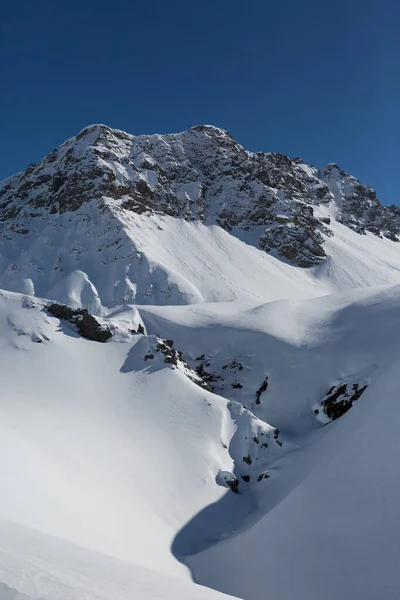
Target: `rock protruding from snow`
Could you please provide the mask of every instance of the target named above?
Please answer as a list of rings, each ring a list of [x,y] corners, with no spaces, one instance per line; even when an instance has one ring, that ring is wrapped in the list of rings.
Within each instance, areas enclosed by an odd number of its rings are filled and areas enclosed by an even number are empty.
[[[351,384],[345,383],[331,387],[321,402],[320,405],[314,408],[314,412],[322,422],[327,423],[334,421],[344,415],[360,397],[368,387],[367,383],[362,384],[356,383]]]
[[[46,307],[48,312],[59,319],[65,320],[73,324],[82,337],[91,340],[104,343],[113,336],[108,326],[100,324],[86,309],[72,309],[67,306],[53,303]]]

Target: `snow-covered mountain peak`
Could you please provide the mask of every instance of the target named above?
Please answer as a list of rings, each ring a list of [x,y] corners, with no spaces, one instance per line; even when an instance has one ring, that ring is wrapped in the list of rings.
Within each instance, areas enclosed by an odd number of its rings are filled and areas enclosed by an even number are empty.
[[[187,566],[198,582],[248,600],[294,600],[376,599],[385,587],[385,598],[399,599],[398,557],[399,483],[396,479],[398,431],[398,333],[400,326],[400,209],[381,205],[374,191],[332,164],[320,169],[278,153],[248,152],[224,130],[203,124],[177,134],[135,136],[94,123],[34,164],[0,184],[0,353],[0,475],[5,493],[0,494],[0,600],[145,600],[222,599],[221,593],[192,584]]]
[[[359,234],[370,233],[396,242],[400,233],[400,212],[398,208],[381,206],[373,190],[332,164],[320,170],[301,161],[278,153],[248,152],[224,130],[210,125],[199,125],[177,134],[131,135],[100,123],[87,127],[47,155],[43,160],[0,184],[0,286],[13,291],[34,293],[76,305],[113,307],[132,301],[144,303],[175,304],[235,299],[247,296],[259,301],[281,296],[285,279],[303,281],[300,287],[315,295],[330,290],[333,257],[331,253],[339,223]],[[371,245],[367,239],[356,241],[362,262]],[[280,274],[268,290],[262,282],[270,277],[271,269]],[[360,276],[348,271],[342,281],[358,283]],[[245,286],[240,271],[247,271]],[[294,267],[313,268],[302,272]],[[246,267],[250,262],[254,267],[250,272]],[[371,270],[367,260],[364,272]],[[391,246],[388,253],[398,255]],[[219,272],[217,286],[213,281]]]

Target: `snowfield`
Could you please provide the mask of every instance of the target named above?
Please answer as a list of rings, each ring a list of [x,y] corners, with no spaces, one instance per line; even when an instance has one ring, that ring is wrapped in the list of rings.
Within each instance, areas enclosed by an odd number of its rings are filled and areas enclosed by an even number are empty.
[[[371,190],[332,164],[321,170],[277,154],[248,153],[223,130],[203,125],[176,135],[136,137],[98,125],[89,127],[43,159],[0,185],[0,526],[0,600],[214,600],[232,597],[247,600],[397,600],[400,596],[400,480],[397,462],[400,423],[399,396],[400,268],[400,213],[396,207],[382,207]]]
[[[195,600],[229,600],[227,596],[201,586],[194,585],[190,582],[93,552],[39,532],[5,520],[0,520],[1,541],[0,546],[0,576],[2,581],[8,583],[0,583],[0,600],[35,600],[51,598],[55,600],[73,599],[80,600],[114,600],[118,597],[122,600],[185,600],[189,598]]]
[[[111,597],[123,571],[127,597],[141,598],[134,585],[146,590],[142,598],[177,598],[190,584],[188,564],[197,582],[240,598],[265,598],[265,585],[276,598],[299,598],[375,597],[385,580],[385,597],[396,598],[400,588],[396,567],[398,556],[398,482],[393,451],[397,441],[398,342],[400,290],[399,286],[368,291],[360,290],[308,300],[280,301],[249,307],[240,303],[191,305],[184,307],[138,307],[148,335],[128,334],[129,317],[118,312],[115,326],[119,333],[105,345],[80,338],[72,326],[47,314],[40,299],[1,292],[1,379],[2,383],[0,476],[8,491],[0,497],[0,517],[20,525],[6,524],[1,539],[0,582],[33,598],[54,599],[46,578],[57,568],[56,597],[65,598],[82,586],[73,566],[89,564],[97,576],[85,574],[88,597],[100,585],[102,597]],[[207,370],[225,378],[216,380],[213,394],[193,383],[180,368],[165,363],[155,349],[155,334],[161,332],[183,350],[189,366],[207,352]],[[364,394],[343,417],[325,426],[314,411],[331,386],[344,382],[369,385]],[[9,564],[16,550],[8,545],[17,537],[23,549],[38,534],[30,528],[59,538],[60,550],[54,563],[53,539],[43,534],[46,562],[32,550],[43,587],[34,588],[32,571],[20,578],[29,559],[23,553],[21,567]],[[233,473],[239,480],[239,495],[218,484],[219,472]],[[341,574],[326,587],[333,561]],[[257,392],[266,376],[270,382],[257,405]],[[99,584],[97,572],[106,572],[110,589]],[[61,565],[68,571],[67,583],[58,581]],[[175,591],[157,596],[158,585]],[[203,589],[192,588],[191,597],[202,597]],[[165,585],[164,577],[177,578]],[[134,321],[138,313],[128,311]]]

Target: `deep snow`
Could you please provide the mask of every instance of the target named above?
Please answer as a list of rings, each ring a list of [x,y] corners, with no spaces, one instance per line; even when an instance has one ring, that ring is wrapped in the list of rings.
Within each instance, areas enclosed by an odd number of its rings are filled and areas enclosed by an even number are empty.
[[[97,553],[86,550],[80,547],[6,520],[0,519],[0,600],[116,600],[179,600],[228,600],[227,596],[184,580]]]
[[[98,574],[107,571],[110,599],[121,582],[118,568],[131,573],[129,583],[123,584],[129,597],[165,598],[165,586],[173,599],[204,592],[191,587],[189,572],[176,558],[189,566],[197,582],[236,596],[257,600],[270,594],[279,599],[376,597],[384,589],[386,598],[398,598],[400,586],[396,568],[398,553],[398,483],[396,475],[398,350],[400,286],[359,290],[319,298],[265,303],[215,303],[177,307],[141,307],[118,312],[105,320],[114,330],[114,338],[104,345],[80,338],[72,326],[47,315],[40,300],[3,291],[0,297],[0,366],[2,386],[0,476],[8,492],[0,496],[0,517],[21,525],[7,525],[0,553],[0,582],[33,598],[54,599],[52,586],[34,586],[55,569],[66,569],[73,585],[57,572],[57,598],[79,597],[76,569],[85,573],[89,596],[103,586]],[[206,353],[207,369],[225,378],[213,382],[219,395],[203,390],[156,353],[151,361],[143,357],[156,347],[152,334],[162,334],[182,350],[190,365],[197,366],[201,354]],[[331,384],[368,382],[369,388],[348,413],[333,423],[324,426],[313,412]],[[46,536],[46,566],[36,550],[33,570],[22,578],[9,566],[16,538],[25,551],[31,536],[40,536],[27,526],[88,549],[86,554],[62,541],[56,557]],[[228,471],[240,480],[238,496],[217,484],[219,471]],[[149,335],[131,334],[141,315]],[[269,384],[256,404],[256,393],[267,375]],[[128,562],[132,567],[113,566],[116,559]],[[96,575],[87,575],[87,563]],[[331,577],[332,563],[338,575]],[[93,552],[111,556],[99,558]],[[21,561],[31,563],[22,553]]]
[[[172,600],[222,598],[221,592],[249,600],[367,600],[400,598],[399,554],[399,480],[397,464],[399,420],[400,249],[396,209],[379,208],[374,192],[332,165],[325,170],[326,185],[315,168],[279,155],[255,155],[242,149],[223,130],[202,126],[174,136],[133,136],[95,125],[63,144],[39,164],[1,184],[0,288],[0,424],[0,600]],[[113,334],[105,344],[81,338],[74,324],[51,316],[45,306],[54,301],[89,309]],[[306,254],[313,266],[302,269],[283,257],[297,244],[297,261]],[[339,402],[361,388],[366,390],[350,407]],[[324,403],[330,397],[340,417],[332,421]],[[257,247],[263,238],[268,254]],[[225,230],[217,224],[225,213]]]
[[[262,468],[256,465],[260,451],[245,430],[241,436],[243,454],[252,458],[252,467],[240,463],[238,472],[251,473],[250,484],[240,484],[253,512],[250,516],[232,509],[226,498],[196,516],[177,536],[175,548],[191,567],[198,581],[229,593],[256,600],[271,596],[280,600],[296,598],[376,598],[382,593],[389,598],[398,598],[400,585],[397,569],[399,553],[399,483],[396,464],[396,453],[399,416],[396,406],[399,387],[399,364],[400,290],[399,286],[367,293],[363,290],[313,300],[271,303],[247,310],[224,312],[223,307],[145,308],[142,312],[149,331],[161,326],[184,347],[185,341],[195,356],[203,348],[211,348],[209,368],[225,376],[223,366],[232,358],[243,364],[244,369],[227,378],[228,383],[239,380],[244,388],[232,391],[260,418],[279,428],[283,446],[261,460]],[[368,389],[347,414],[332,424],[323,426],[314,413],[315,404],[323,398],[330,387],[344,381],[369,384]],[[267,373],[270,383],[259,405],[255,404],[257,386]],[[209,544],[207,540],[207,528],[220,535],[221,542]],[[270,477],[259,482],[254,476],[267,470]]]

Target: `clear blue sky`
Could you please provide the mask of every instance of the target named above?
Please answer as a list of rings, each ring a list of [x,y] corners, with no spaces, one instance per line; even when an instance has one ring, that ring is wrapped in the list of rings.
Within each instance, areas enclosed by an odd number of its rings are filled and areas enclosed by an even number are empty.
[[[0,175],[1,179],[41,159],[48,152],[88,124],[101,122],[134,133],[176,132],[197,124],[213,124],[226,129],[249,150],[281,152],[320,166],[332,161],[375,188],[384,203],[400,203],[399,179],[400,99],[400,0],[205,0],[198,2],[175,0],[121,0],[107,1],[5,0],[0,6]]]

